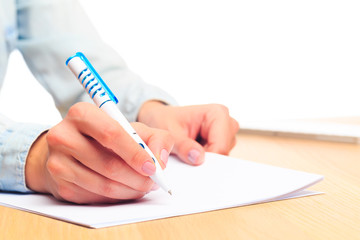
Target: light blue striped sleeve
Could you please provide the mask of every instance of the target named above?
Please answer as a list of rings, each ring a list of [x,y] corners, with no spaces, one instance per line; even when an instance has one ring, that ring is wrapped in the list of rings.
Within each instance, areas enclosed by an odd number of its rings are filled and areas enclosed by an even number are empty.
[[[21,123],[12,121],[4,116],[0,114],[0,191],[25,192],[32,192],[26,187],[25,174],[25,164],[27,156],[32,144],[40,134],[48,129],[48,126],[30,123]]]

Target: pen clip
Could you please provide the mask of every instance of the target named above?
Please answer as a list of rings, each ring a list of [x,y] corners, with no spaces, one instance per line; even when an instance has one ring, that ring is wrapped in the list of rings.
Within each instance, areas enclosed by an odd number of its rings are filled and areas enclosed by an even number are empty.
[[[79,57],[84,63],[95,77],[96,77],[98,81],[101,85],[105,91],[108,95],[111,100],[116,104],[118,103],[118,99],[116,97],[112,92],[110,89],[102,79],[100,76],[83,53],[79,52],[78,52],[73,56],[71,57],[67,60],[66,65],[67,65],[70,60],[74,57]]]

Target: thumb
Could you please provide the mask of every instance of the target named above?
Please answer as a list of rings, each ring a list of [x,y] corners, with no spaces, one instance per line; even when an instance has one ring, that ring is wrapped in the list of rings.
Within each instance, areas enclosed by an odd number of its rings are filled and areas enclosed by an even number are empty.
[[[204,149],[199,143],[192,139],[187,137],[181,136],[174,136],[175,142],[174,147],[172,152],[176,155],[183,161],[191,165],[201,165],[204,161],[205,150]]]

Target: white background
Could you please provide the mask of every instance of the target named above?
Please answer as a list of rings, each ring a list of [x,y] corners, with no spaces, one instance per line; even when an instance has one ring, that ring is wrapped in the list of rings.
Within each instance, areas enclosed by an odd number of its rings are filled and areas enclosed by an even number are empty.
[[[305,0],[301,1],[259,0],[246,1],[234,0],[126,0],[110,1],[81,0],[82,4],[105,41],[113,47],[125,60],[130,68],[146,81],[159,86],[174,96],[181,105],[209,103],[221,103],[228,106],[233,116],[240,121],[257,120],[360,115],[360,1]],[[39,86],[26,68],[19,53],[15,52],[12,56],[6,80],[0,95],[0,111],[17,120],[54,123],[61,118],[54,108],[52,100]]]

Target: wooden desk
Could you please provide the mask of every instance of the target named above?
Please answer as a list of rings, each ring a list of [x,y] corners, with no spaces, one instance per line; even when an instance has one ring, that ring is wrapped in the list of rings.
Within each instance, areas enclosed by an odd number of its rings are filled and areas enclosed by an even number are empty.
[[[239,135],[237,145],[231,154],[233,156],[264,163],[321,174],[326,177],[323,181],[315,185],[312,189],[326,192],[326,194],[295,199],[215,211],[211,212],[151,221],[101,229],[90,229],[25,212],[4,207],[0,207],[0,239],[6,240],[33,239],[39,240],[44,239],[84,239],[89,240],[114,239],[217,239],[282,239],[351,240],[360,239],[360,145],[340,143],[325,142],[310,140],[250,135]]]

